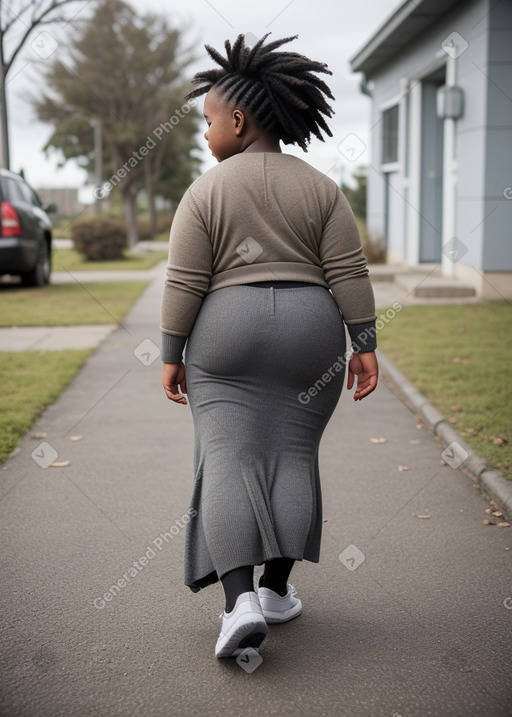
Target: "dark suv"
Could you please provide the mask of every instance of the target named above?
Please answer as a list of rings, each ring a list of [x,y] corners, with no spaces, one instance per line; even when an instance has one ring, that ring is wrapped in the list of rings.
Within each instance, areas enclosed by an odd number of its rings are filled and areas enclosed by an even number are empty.
[[[21,176],[7,170],[0,169],[0,274],[19,275],[25,286],[42,286],[49,283],[51,271],[51,251],[52,225],[47,213],[56,211],[55,205],[43,205],[36,193],[24,180]]]

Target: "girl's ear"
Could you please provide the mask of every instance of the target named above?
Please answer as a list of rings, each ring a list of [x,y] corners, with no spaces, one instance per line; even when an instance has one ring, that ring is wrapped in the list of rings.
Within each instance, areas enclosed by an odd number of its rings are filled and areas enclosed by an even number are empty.
[[[239,136],[243,133],[246,123],[245,117],[242,111],[238,109],[235,109],[232,114],[233,123],[236,135]]]

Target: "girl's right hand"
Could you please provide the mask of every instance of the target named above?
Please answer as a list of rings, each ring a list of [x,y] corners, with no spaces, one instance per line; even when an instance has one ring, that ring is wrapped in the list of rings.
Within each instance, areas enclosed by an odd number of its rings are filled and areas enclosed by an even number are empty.
[[[183,394],[187,394],[186,377],[186,371],[184,363],[163,363],[163,373],[162,384],[167,397],[171,400],[182,405],[187,405],[187,400]]]

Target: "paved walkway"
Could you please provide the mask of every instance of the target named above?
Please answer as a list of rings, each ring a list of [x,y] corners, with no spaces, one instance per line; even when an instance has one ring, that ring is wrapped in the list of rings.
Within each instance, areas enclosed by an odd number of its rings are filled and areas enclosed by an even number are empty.
[[[121,281],[150,281],[160,274],[166,262],[161,262],[149,270],[124,270],[108,271],[104,270],[88,271],[75,271],[71,272],[65,271],[56,271],[52,272],[51,282],[54,284],[91,283]]]
[[[164,242],[153,240],[141,240],[132,248],[132,252],[139,253],[150,252],[154,251],[159,252],[167,250],[166,242]],[[74,245],[72,239],[53,239],[52,246],[56,249],[72,249]]]
[[[251,673],[247,665],[213,658],[224,598],[219,584],[193,595],[183,584],[183,529],[192,489],[193,427],[189,408],[170,404],[160,386],[158,319],[162,282],[155,280],[116,331],[109,335],[52,407],[47,410],[0,473],[0,539],[2,546],[1,609],[2,645],[0,714],[12,717],[211,717],[231,715],[386,717],[504,717],[512,715],[512,659],[509,642],[512,619],[511,557],[512,529],[485,525],[487,503],[465,475],[440,463],[441,448],[431,434],[417,425],[413,415],[382,382],[375,393],[358,405],[345,393],[325,432],[320,455],[324,508],[324,530],[320,564],[297,563],[291,576],[304,605],[302,617],[272,629],[261,651],[263,662]]]
[[[78,349],[97,347],[116,327],[116,323],[106,325],[89,325],[66,327],[20,327],[0,328],[0,351],[27,351]]]

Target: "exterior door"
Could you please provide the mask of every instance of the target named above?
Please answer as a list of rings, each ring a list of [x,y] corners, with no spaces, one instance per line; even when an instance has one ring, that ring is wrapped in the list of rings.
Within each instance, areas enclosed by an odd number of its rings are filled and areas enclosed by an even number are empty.
[[[428,78],[422,82],[421,139],[420,200],[419,262],[440,263],[442,258],[443,185],[443,141],[444,131],[443,120],[437,117],[436,94],[438,88],[444,84],[444,80]]]

